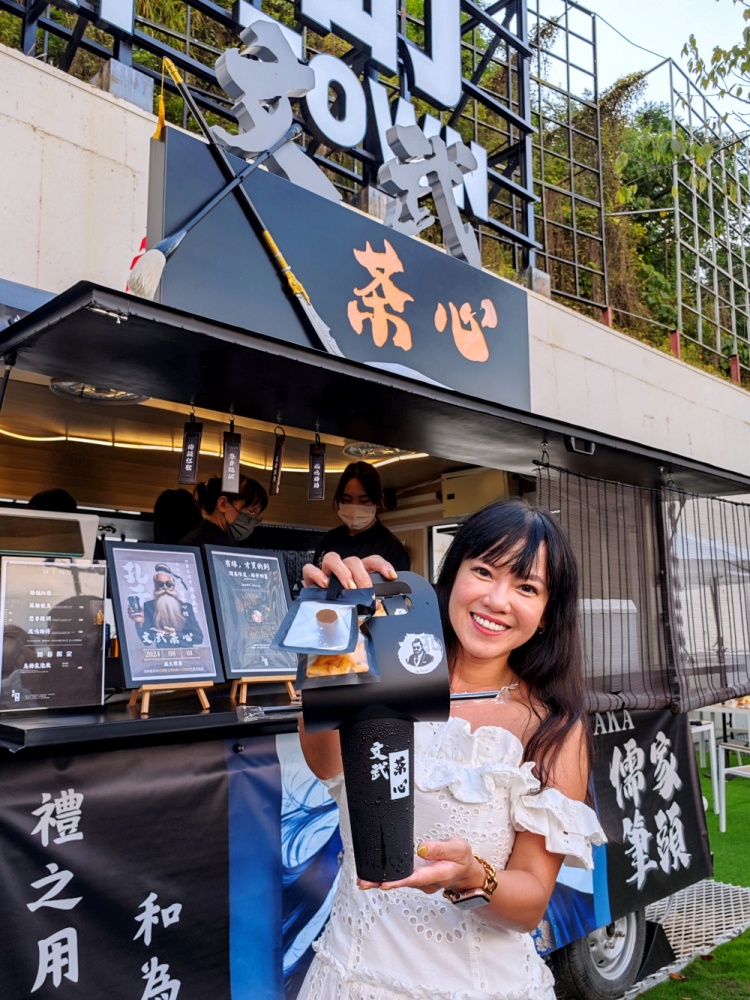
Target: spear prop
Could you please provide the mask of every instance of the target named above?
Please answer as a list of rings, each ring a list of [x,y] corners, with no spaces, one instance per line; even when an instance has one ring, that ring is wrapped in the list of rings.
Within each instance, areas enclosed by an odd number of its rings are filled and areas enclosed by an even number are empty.
[[[134,265],[129,278],[129,288],[132,293],[143,298],[153,299],[155,295],[168,259],[176,250],[186,235],[192,229],[256,169],[282,146],[300,135],[303,129],[295,123],[281,139],[259,155],[196,212],[180,230],[166,237],[140,257]]]
[[[322,345],[329,353],[340,357],[344,356],[332,335],[330,329],[314,308],[307,292],[285,259],[271,234],[268,230],[245,188],[240,184],[235,191],[252,227],[265,244],[273,262],[280,274],[286,281],[290,293],[298,303],[309,325]],[[231,162],[225,152],[216,142],[202,113],[174,63],[168,58],[164,58],[164,66],[206,138],[213,155],[227,181],[234,181],[238,176]]]

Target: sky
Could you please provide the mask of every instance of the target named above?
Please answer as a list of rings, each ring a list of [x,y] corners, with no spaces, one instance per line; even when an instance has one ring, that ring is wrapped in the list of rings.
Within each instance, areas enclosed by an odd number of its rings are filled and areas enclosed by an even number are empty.
[[[636,44],[661,56],[673,58],[687,73],[687,62],[680,51],[690,35],[694,33],[704,57],[708,58],[716,44],[728,49],[739,40],[745,23],[742,18],[743,6],[728,0],[581,0],[582,5],[597,15],[597,52],[600,89],[604,89],[617,78],[639,69],[649,69],[659,62],[658,56],[637,49]],[[728,105],[719,107],[723,111],[731,111]],[[635,44],[629,44],[622,35]]]

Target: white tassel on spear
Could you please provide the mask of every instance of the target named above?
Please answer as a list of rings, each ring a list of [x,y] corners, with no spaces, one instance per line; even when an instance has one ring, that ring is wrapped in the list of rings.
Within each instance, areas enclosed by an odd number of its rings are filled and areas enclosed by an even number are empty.
[[[192,229],[257,168],[287,142],[298,137],[303,130],[295,123],[280,140],[267,150],[260,154],[197,212],[191,218],[182,229],[163,239],[139,258],[134,265],[129,278],[129,290],[137,296],[148,299],[154,299],[168,259],[174,252],[187,234]]]

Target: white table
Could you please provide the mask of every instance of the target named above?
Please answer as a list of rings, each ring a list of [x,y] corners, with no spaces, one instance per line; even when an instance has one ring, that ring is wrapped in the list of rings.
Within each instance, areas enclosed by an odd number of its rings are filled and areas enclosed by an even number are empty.
[[[706,760],[704,737],[708,743],[711,782],[714,814],[720,814],[720,803],[717,768],[716,741],[715,725],[713,719],[695,718],[690,718],[690,727],[693,738],[699,737],[699,759],[701,768],[705,768]]]
[[[738,732],[743,733],[750,745],[750,704],[739,704],[735,698],[723,703],[703,707],[700,711],[705,715],[709,713],[714,722],[717,741],[728,739],[730,730],[734,732],[735,740]]]
[[[719,755],[719,793],[720,799],[719,832],[726,832],[726,780],[728,775],[745,778],[750,778],[750,747],[736,744],[719,741],[718,745]],[[726,759],[729,753],[736,753],[738,760],[738,764],[733,766],[726,766]]]

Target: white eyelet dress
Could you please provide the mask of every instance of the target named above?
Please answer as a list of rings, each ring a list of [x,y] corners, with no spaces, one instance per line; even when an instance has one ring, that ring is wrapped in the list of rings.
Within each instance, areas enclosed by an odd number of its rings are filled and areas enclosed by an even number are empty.
[[[330,919],[315,947],[317,953],[297,1000],[555,1000],[552,975],[538,955],[530,935],[507,930],[482,919],[483,910],[466,911],[455,907],[439,893],[430,896],[416,889],[363,891],[357,888],[343,774],[325,783],[339,804],[344,859]],[[418,723],[415,727],[415,834],[418,841],[466,837],[474,851],[501,870],[506,866],[518,829],[545,835],[548,850],[567,856],[565,863],[592,868],[591,846],[606,840],[593,810],[551,788],[534,795],[540,786],[529,762],[521,764],[522,745],[514,735],[499,727],[485,726],[472,733],[468,721],[453,717],[444,723]]]

